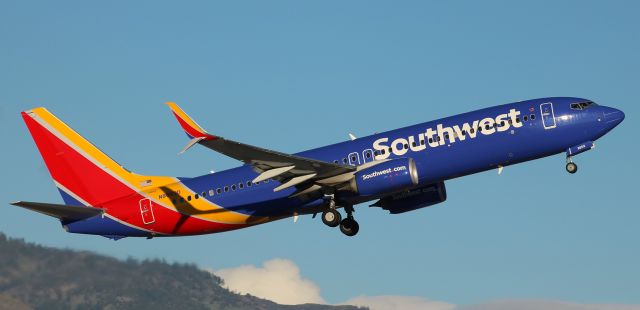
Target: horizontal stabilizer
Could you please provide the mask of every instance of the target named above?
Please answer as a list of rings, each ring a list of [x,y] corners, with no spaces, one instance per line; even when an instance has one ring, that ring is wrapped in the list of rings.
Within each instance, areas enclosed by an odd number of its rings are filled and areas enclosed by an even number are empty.
[[[35,202],[18,201],[10,204],[21,207],[66,221],[73,221],[85,219],[99,215],[105,212],[101,209],[91,207],[62,205],[58,204],[42,203]]]

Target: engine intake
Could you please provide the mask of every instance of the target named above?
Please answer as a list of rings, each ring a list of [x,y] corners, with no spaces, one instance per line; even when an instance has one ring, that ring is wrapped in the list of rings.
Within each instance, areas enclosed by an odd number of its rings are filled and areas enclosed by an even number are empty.
[[[350,185],[353,190],[361,195],[367,196],[378,195],[387,193],[391,193],[414,186],[418,184],[418,174],[414,160],[411,158],[400,158],[383,162],[374,166],[362,170],[355,173]]]

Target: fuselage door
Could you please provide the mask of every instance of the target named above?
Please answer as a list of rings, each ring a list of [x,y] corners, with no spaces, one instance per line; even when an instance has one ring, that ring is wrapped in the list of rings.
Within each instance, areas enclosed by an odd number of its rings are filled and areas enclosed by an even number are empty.
[[[544,103],[540,105],[540,109],[542,118],[543,125],[545,129],[551,129],[556,127],[555,115],[554,114],[553,106],[551,102],[547,103]]]
[[[142,218],[144,224],[147,225],[154,223],[155,221],[152,204],[151,200],[148,198],[144,198],[146,199],[141,199],[139,202],[140,211]]]
[[[353,152],[348,155],[348,161],[349,165],[351,165],[356,166],[360,164],[360,161],[358,152]]]

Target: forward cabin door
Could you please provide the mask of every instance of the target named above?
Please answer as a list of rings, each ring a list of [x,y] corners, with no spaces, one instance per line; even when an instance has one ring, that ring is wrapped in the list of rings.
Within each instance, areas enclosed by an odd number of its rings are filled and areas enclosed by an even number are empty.
[[[551,129],[556,127],[555,115],[554,114],[553,106],[551,102],[547,103],[544,103],[540,105],[540,109],[542,118],[543,125],[545,129]]]
[[[147,225],[154,223],[155,221],[152,204],[150,198],[145,198],[147,199],[141,199],[139,202],[140,211],[142,218],[144,224]]]

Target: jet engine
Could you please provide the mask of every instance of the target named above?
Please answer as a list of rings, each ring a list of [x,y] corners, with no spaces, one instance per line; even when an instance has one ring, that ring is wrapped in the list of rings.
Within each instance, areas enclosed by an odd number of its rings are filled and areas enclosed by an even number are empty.
[[[411,158],[400,158],[389,160],[368,168],[356,172],[353,179],[351,179],[350,188],[361,195],[366,196],[378,195],[388,193],[392,193],[403,189],[412,187],[418,184],[418,174],[414,160]]]

